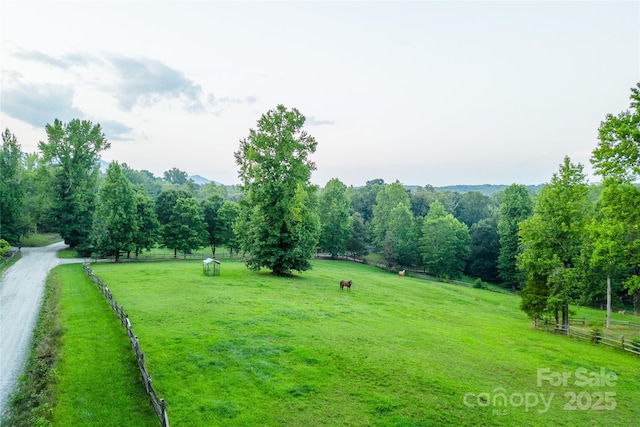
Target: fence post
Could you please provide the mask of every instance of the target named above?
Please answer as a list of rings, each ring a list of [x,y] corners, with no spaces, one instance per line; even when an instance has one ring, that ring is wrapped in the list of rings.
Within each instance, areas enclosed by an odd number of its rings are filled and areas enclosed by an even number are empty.
[[[621,342],[622,348],[624,351],[625,347],[625,343],[624,336],[621,336]]]

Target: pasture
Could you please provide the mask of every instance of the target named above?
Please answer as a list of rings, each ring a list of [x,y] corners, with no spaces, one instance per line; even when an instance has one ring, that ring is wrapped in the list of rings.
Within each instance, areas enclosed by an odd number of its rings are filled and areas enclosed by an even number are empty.
[[[532,329],[529,319],[519,309],[517,296],[399,276],[370,266],[337,261],[314,261],[314,269],[288,278],[248,270],[241,261],[223,260],[220,277],[204,277],[201,262],[138,263],[118,265],[102,262],[91,267],[109,286],[117,301],[125,307],[138,337],[158,395],[166,400],[170,424],[203,426],[230,425],[452,426],[473,425],[634,425],[639,416],[638,356]],[[353,280],[351,291],[340,290],[340,280]]]

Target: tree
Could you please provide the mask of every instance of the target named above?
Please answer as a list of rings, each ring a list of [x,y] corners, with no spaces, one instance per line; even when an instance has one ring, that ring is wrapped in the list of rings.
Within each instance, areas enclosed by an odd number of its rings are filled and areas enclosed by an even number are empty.
[[[497,222],[495,217],[489,217],[476,222],[470,229],[470,250],[468,272],[471,276],[478,277],[487,282],[495,282],[498,276],[497,263],[500,248],[497,230]]]
[[[368,230],[360,212],[356,212],[351,216],[352,230],[352,235],[346,243],[346,249],[354,258],[358,255],[366,255],[366,249]]]
[[[162,191],[155,200],[155,209],[158,221],[162,226],[169,222],[174,207],[178,199],[192,197],[187,191],[170,188],[170,189]]]
[[[94,245],[96,250],[102,253],[115,255],[115,261],[119,263],[121,251],[131,251],[138,227],[137,216],[136,195],[129,181],[122,172],[120,165],[116,162],[112,162],[108,167],[105,177],[100,187],[92,231]]]
[[[208,199],[201,202],[201,207],[203,215],[203,219],[205,224],[205,229],[207,233],[207,240],[211,248],[213,257],[215,257],[216,248],[221,242],[221,237],[223,228],[223,224],[219,217],[219,211],[223,204],[223,198],[217,195],[211,195]]]
[[[635,87],[631,89],[631,105],[629,109],[620,113],[616,116],[609,113],[599,127],[599,142],[592,154],[591,161],[598,175],[633,182],[640,176],[640,82]]]
[[[311,259],[317,246],[320,228],[317,212],[317,188],[309,183],[311,172],[316,168],[308,156],[316,151],[317,143],[314,138],[302,129],[306,118],[296,109],[288,110],[281,104],[274,109],[264,113],[258,121],[257,130],[251,129],[248,138],[241,140],[239,150],[234,153],[246,197],[242,205],[246,210],[236,228],[241,237],[242,247],[249,255],[246,266],[255,271],[265,266],[277,275],[289,275],[292,270],[303,271],[311,268]]]
[[[497,232],[499,236],[499,254],[497,262],[499,275],[505,285],[515,291],[523,287],[525,279],[524,275],[519,269],[517,265],[517,257],[522,248],[520,242],[518,232],[520,223],[532,215],[533,207],[533,202],[526,187],[522,185],[514,184],[504,189],[501,199]]]
[[[365,223],[370,223],[373,217],[373,209],[376,203],[376,199],[378,192],[386,185],[383,179],[375,179],[373,180],[367,181],[365,186],[357,188],[349,187],[349,197],[351,201],[351,206],[354,212],[358,212]]]
[[[52,190],[55,195],[55,199],[52,209],[52,215],[56,225],[56,230],[68,245],[75,248],[81,253],[88,253],[90,242],[90,236],[95,206],[95,197],[99,168],[98,161],[100,157],[100,153],[110,147],[110,143],[106,140],[99,124],[94,125],[90,121],[75,119],[65,124],[56,118],[53,125],[47,124],[45,128],[48,138],[48,142],[40,142],[39,147],[43,154],[45,160],[51,163],[55,168],[53,178]]]
[[[386,238],[386,234],[389,228],[389,219],[392,210],[400,204],[404,204],[410,207],[410,199],[408,194],[403,185],[398,181],[384,186],[377,194],[376,199],[376,203],[373,209],[373,217],[371,222],[373,238],[373,241],[378,251],[382,251],[384,247]]]
[[[188,177],[187,173],[179,169],[174,167],[174,168],[164,172],[163,176],[165,180],[172,184],[181,185],[186,184]]]
[[[25,223],[22,216],[23,204],[25,195],[22,181],[23,175],[22,154],[20,146],[15,136],[7,128],[2,135],[2,146],[0,152],[0,237],[12,244],[17,244],[21,236],[25,231]]]
[[[174,249],[174,258],[177,258],[177,252],[180,251],[186,254],[192,252],[192,250],[201,248],[206,241],[206,231],[199,204],[194,197],[178,198],[170,215],[169,222],[162,226],[163,243],[166,247]]]
[[[384,243],[383,256],[387,262],[388,267],[398,264],[402,268],[403,266],[414,265],[417,260],[417,254],[414,218],[408,204],[400,203],[390,211],[388,222],[388,227]]]
[[[490,216],[490,208],[491,198],[477,191],[470,191],[462,194],[455,209],[455,217],[460,221],[466,224],[470,228],[477,222]]]
[[[142,185],[149,196],[155,199],[162,190],[162,179],[155,177],[149,170],[141,170],[139,171],[131,169],[126,163],[122,163],[121,168],[124,174],[133,185]]]
[[[225,201],[218,211],[218,217],[220,225],[218,240],[219,244],[226,246],[229,250],[231,255],[234,251],[238,252],[240,245],[240,243],[233,230],[233,225],[240,214],[240,207],[237,202]]]
[[[55,229],[55,222],[52,221],[50,213],[52,209],[54,198],[51,191],[53,178],[52,169],[37,153],[28,153],[24,155],[24,167],[22,185],[25,195],[22,216],[25,222],[25,233],[38,232],[48,232]]]
[[[159,239],[160,225],[154,207],[154,202],[143,185],[139,185],[135,188],[136,219],[138,227],[133,237],[133,241],[135,252],[135,257],[138,257],[142,250],[149,250],[155,246]]]
[[[600,142],[592,154],[591,161],[597,174],[603,176],[603,189],[601,193],[601,221],[591,225],[591,236],[593,237],[594,249],[591,265],[607,271],[607,327],[609,322],[611,284],[612,272],[622,273],[623,286],[634,296],[634,311],[637,311],[637,304],[640,300],[640,291],[637,278],[640,271],[640,204],[640,191],[634,183],[640,176],[640,82],[631,90],[631,107],[616,116],[608,114],[600,126],[598,136]]]
[[[349,214],[350,201],[346,196],[346,187],[339,179],[335,178],[330,180],[320,194],[319,207],[319,217],[321,228],[319,244],[321,248],[329,252],[334,258],[338,255],[343,255],[346,251],[346,244],[352,233],[352,226]]]
[[[521,223],[520,236],[524,250],[518,255],[518,264],[526,273],[527,282],[522,292],[522,309],[530,315],[535,321],[546,313],[554,313],[556,324],[560,324],[559,311],[562,315],[561,325],[564,330],[569,327],[569,304],[580,299],[579,280],[579,265],[589,205],[588,192],[582,164],[571,164],[569,157],[565,157],[558,173],[554,173],[550,183],[544,186],[538,195],[534,208],[533,216]]]
[[[435,200],[430,206],[429,212],[425,218],[422,228],[421,250],[424,268],[431,274],[437,277],[446,276],[456,278],[462,274],[469,252],[469,242],[470,238],[467,226],[456,219],[453,215],[446,212],[443,205]]]

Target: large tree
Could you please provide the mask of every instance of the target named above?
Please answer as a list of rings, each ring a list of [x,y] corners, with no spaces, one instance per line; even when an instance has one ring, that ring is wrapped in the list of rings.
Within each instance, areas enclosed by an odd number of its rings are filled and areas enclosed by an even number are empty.
[[[640,191],[636,183],[640,175],[640,82],[631,91],[631,104],[629,109],[615,116],[609,113],[599,127],[599,142],[592,154],[591,161],[597,174],[603,177],[603,190],[600,195],[601,211],[600,221],[594,223],[591,228],[594,246],[592,263],[607,270],[607,295],[611,293],[611,273],[622,273],[621,281],[630,294],[634,296],[634,312],[640,300],[640,208]],[[609,320],[610,302],[609,296],[607,306]]]
[[[216,251],[216,247],[221,244],[223,229],[224,225],[219,216],[219,211],[224,202],[221,196],[214,194],[205,200],[201,202],[201,207],[207,235],[207,240],[211,249],[213,258],[215,257]]]
[[[352,232],[352,224],[349,214],[350,202],[346,195],[346,187],[339,179],[335,178],[330,180],[320,193],[319,206],[319,218],[321,225],[321,229],[319,245],[323,250],[327,251],[334,257],[345,254],[346,250],[346,243],[351,236]]]
[[[135,198],[137,219],[138,226],[133,238],[134,249],[136,259],[142,250],[149,250],[155,246],[159,239],[160,225],[154,207],[155,207],[153,199],[148,194],[144,186],[141,184],[134,188],[136,192]]]
[[[469,245],[470,237],[468,227],[463,223],[459,221],[451,214],[446,212],[444,206],[438,201],[434,201],[430,206],[429,212],[425,218],[422,227],[421,250],[423,261],[423,265],[429,274],[439,277],[447,276],[453,278],[460,277],[464,269],[469,253]]]
[[[0,237],[12,244],[16,245],[21,236],[25,230],[25,223],[22,216],[24,198],[25,196],[23,182],[22,184],[23,173],[22,152],[16,137],[7,128],[2,135],[2,144],[0,152]]]
[[[505,286],[510,287],[515,291],[523,287],[525,279],[524,275],[517,265],[517,257],[521,250],[521,246],[518,233],[520,223],[531,216],[533,211],[533,202],[525,185],[512,184],[504,190],[501,199],[497,232],[499,236],[499,254],[497,262],[499,276],[502,280]]]
[[[389,222],[391,211],[400,204],[410,207],[410,198],[404,186],[398,181],[385,185],[377,194],[376,199],[376,203],[373,209],[373,217],[371,223],[374,244],[379,251],[383,250],[387,236],[387,232],[389,229]]]
[[[592,154],[591,161],[598,174],[604,177],[615,178],[632,182],[640,176],[640,82],[631,90],[631,104],[629,109],[622,112],[615,116],[609,113],[599,127],[599,142]]]
[[[520,236],[524,250],[518,255],[518,264],[526,273],[527,282],[522,292],[522,309],[536,321],[546,313],[554,313],[556,324],[567,330],[569,323],[569,304],[581,299],[580,285],[581,286],[579,267],[589,209],[588,189],[582,164],[574,165],[566,156],[558,173],[554,173],[550,183],[542,188],[536,200],[533,216],[521,223]],[[562,319],[558,318],[561,312]]]
[[[387,262],[387,266],[391,267],[396,264],[402,267],[416,264],[418,256],[415,223],[412,211],[410,209],[409,204],[399,203],[396,207],[392,209],[389,215],[387,223],[387,229],[383,251],[383,256]]]
[[[249,255],[247,266],[255,271],[265,266],[277,275],[289,275],[292,270],[303,271],[311,269],[311,261],[319,239],[319,223],[317,211],[317,187],[310,184],[311,172],[316,168],[308,156],[316,151],[317,141],[303,129],[305,118],[297,109],[288,110],[281,104],[274,109],[269,111],[258,120],[257,129],[251,129],[248,138],[241,140],[239,150],[234,153],[246,197],[242,205],[247,210],[236,227],[241,237],[242,247]]]
[[[469,275],[480,278],[485,281],[491,282],[495,282],[498,276],[497,265],[497,261],[499,254],[499,239],[497,231],[497,220],[494,216],[480,220],[469,229],[470,237],[470,250],[468,270]]]
[[[470,228],[476,223],[483,219],[488,218],[491,214],[490,210],[491,198],[477,191],[470,191],[462,194],[459,199],[454,212],[455,217],[460,221],[466,224]]]
[[[165,247],[174,249],[174,258],[177,258],[177,252],[180,251],[186,254],[200,248],[205,244],[207,237],[205,226],[200,207],[196,199],[192,197],[186,197],[177,199],[170,215],[168,222],[162,226],[163,242]]]
[[[124,175],[120,166],[117,162],[112,162],[108,167],[105,177],[100,186],[92,232],[95,250],[103,254],[115,256],[115,261],[119,262],[121,253],[130,251],[134,245],[134,238],[138,228],[136,198],[135,192],[130,182]]]
[[[75,248],[82,253],[86,253],[90,245],[90,235],[95,205],[100,153],[110,147],[110,143],[106,139],[99,125],[86,120],[73,119],[68,124],[56,119],[53,124],[47,124],[45,128],[49,141],[39,143],[39,147],[43,154],[45,160],[51,163],[55,169],[53,179],[53,192],[56,198],[52,208],[52,212],[57,230],[68,245]]]

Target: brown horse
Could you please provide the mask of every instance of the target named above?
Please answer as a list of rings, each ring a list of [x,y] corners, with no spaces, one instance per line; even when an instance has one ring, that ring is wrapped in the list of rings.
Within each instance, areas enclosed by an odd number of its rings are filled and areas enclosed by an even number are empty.
[[[350,288],[352,284],[352,282],[351,280],[347,281],[342,280],[341,282],[340,280],[340,288],[342,291],[345,286],[350,293]]]

